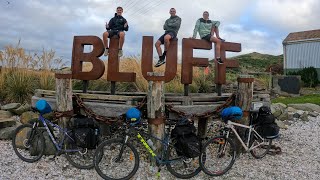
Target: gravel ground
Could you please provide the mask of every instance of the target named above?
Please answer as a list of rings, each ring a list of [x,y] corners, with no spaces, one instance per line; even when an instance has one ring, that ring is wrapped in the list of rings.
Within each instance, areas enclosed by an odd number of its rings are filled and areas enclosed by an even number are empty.
[[[230,171],[226,174],[220,177],[209,177],[202,172],[192,179],[233,179],[237,180],[242,179],[281,179],[285,180],[292,179],[312,179],[316,180],[320,179],[320,117],[315,118],[310,118],[309,122],[296,121],[292,122],[291,126],[286,130],[281,130],[281,137],[275,140],[275,145],[280,146],[283,152],[281,155],[268,155],[262,159],[255,159],[248,153],[242,155],[238,158]],[[101,179],[95,170],[79,170],[70,165],[63,156],[58,157],[54,160],[50,160],[49,157],[44,157],[39,161],[35,163],[28,163],[24,162],[17,157],[14,152],[11,145],[11,141],[0,141],[0,145],[1,149],[0,154],[0,180],[13,179],[17,180],[20,179]],[[156,170],[150,167],[148,163],[141,162],[138,172],[133,179],[156,179]],[[164,168],[161,172],[161,179],[177,179]]]

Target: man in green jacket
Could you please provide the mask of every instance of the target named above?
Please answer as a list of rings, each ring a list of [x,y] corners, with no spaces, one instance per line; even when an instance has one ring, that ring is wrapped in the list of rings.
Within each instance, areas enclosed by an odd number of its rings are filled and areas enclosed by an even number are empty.
[[[180,28],[181,23],[181,19],[180,17],[176,15],[176,11],[175,8],[171,8],[170,11],[170,18],[166,20],[164,25],[163,28],[165,31],[165,32],[158,40],[155,44],[156,49],[159,56],[159,60],[155,66],[156,67],[158,67],[165,63],[165,59],[167,51],[170,45],[170,40],[174,39],[178,36],[177,35]],[[162,55],[162,53],[161,44],[164,44],[164,51]]]
[[[218,21],[211,21],[209,18],[209,13],[206,11],[204,11],[203,14],[203,18],[198,19],[195,26],[192,39],[193,38],[196,38],[198,32],[199,34],[201,39],[203,39],[209,42],[213,42],[216,43],[216,48],[217,56],[216,60],[219,64],[223,64],[223,62],[220,56],[220,50],[221,42],[225,42],[224,41],[219,35],[219,31],[218,27],[220,24],[220,22]],[[213,35],[216,34],[216,37]]]

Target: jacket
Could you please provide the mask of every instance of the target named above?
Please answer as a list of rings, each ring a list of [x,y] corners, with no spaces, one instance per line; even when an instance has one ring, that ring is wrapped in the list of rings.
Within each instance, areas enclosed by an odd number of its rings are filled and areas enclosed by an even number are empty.
[[[201,38],[202,38],[212,33],[211,32],[211,31],[213,27],[218,27],[220,24],[220,22],[218,21],[204,20],[206,19],[201,18],[197,20],[194,30],[193,34],[193,38],[196,38],[198,32]]]
[[[178,16],[171,16],[170,18],[166,20],[164,25],[163,28],[165,31],[165,33],[171,32],[175,34],[176,37],[180,28],[181,22],[181,18]]]
[[[124,27],[125,22],[126,24],[127,22],[127,21],[124,17],[120,16],[119,16],[115,14],[115,16],[110,20],[108,24],[110,26],[106,27],[107,30],[118,31],[128,31],[129,27],[130,26]]]

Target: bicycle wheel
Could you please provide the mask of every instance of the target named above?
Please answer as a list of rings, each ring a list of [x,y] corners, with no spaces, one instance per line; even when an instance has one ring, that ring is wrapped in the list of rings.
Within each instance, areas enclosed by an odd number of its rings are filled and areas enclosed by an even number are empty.
[[[234,144],[231,139],[227,138],[224,136],[218,136],[209,140],[204,146],[202,150],[202,152],[200,156],[200,165],[203,171],[207,174],[211,176],[220,176],[224,174],[231,168],[235,161],[236,156],[236,152]]]
[[[263,158],[269,151],[272,143],[272,139],[268,139],[264,138],[262,139],[256,134],[254,133],[253,132],[250,140],[249,147],[258,146],[250,151],[251,155],[257,159]],[[261,131],[260,130],[261,127],[257,126],[257,127],[253,128],[260,134]]]
[[[96,150],[94,158],[94,162],[95,168],[97,172],[102,178],[110,180],[120,180],[129,179],[134,176],[137,171],[139,167],[139,156],[137,151],[132,144],[128,143],[124,144],[124,140],[120,138],[115,139],[107,140],[101,143]]]
[[[173,175],[178,178],[184,179],[188,179],[193,177],[197,175],[201,170],[200,163],[199,165],[199,160],[200,156],[195,158],[188,158],[183,156],[179,156],[176,151],[174,147],[175,146],[170,145],[168,148],[166,157],[168,161],[172,161],[166,165],[169,172]]]
[[[19,158],[26,162],[32,163],[38,161],[42,156],[44,152],[45,148],[45,142],[44,137],[41,131],[40,132],[37,128],[33,129],[31,128],[34,127],[30,124],[26,124],[19,126],[14,132],[14,134],[12,140],[12,145],[15,152]]]
[[[72,165],[79,169],[92,169],[94,166],[93,160],[95,151],[95,149],[93,149],[83,148],[76,145],[74,141],[67,143],[65,148],[66,151],[65,156],[66,158],[70,163]],[[70,151],[72,152],[69,152]]]

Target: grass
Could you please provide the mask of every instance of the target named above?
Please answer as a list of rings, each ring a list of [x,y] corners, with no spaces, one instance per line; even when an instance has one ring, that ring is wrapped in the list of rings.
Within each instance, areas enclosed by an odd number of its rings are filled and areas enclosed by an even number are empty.
[[[288,104],[296,104],[311,103],[315,104],[320,105],[320,94],[310,94],[312,95],[307,95],[296,97],[279,97],[275,99],[272,100],[272,103],[282,103],[287,105]]]

